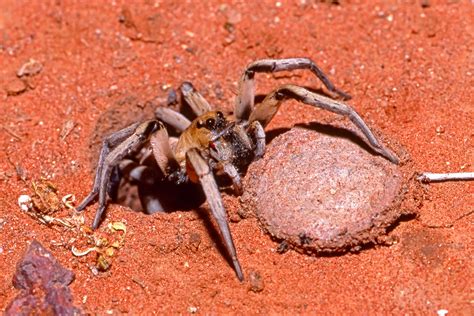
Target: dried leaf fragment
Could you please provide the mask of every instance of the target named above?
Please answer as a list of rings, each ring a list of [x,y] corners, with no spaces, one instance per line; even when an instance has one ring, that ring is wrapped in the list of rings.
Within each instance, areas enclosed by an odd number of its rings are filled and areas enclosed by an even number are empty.
[[[32,181],[32,186],[35,194],[32,197],[33,206],[36,212],[43,214],[53,214],[57,212],[61,209],[61,202],[57,194],[57,188],[50,182],[44,179],[41,179],[37,182]]]
[[[41,63],[34,59],[29,59],[28,61],[21,66],[17,72],[17,76],[19,77],[28,76],[32,76],[36,75],[41,72],[41,71],[43,67]]]

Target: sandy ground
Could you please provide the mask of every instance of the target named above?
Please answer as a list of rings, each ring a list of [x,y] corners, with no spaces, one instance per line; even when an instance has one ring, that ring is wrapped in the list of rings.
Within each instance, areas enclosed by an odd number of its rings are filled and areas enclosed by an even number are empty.
[[[240,284],[226,258],[224,248],[215,227],[209,219],[206,203],[198,210],[150,216],[135,213],[122,206],[110,205],[104,227],[111,221],[124,221],[127,227],[126,243],[117,253],[109,271],[96,275],[90,270],[94,257],[74,257],[71,252],[71,236],[63,227],[48,228],[20,211],[16,201],[20,194],[32,194],[31,181],[45,176],[57,186],[59,195],[74,194],[78,200],[86,195],[92,184],[90,143],[100,116],[112,106],[140,107],[166,97],[169,87],[177,88],[182,81],[190,80],[213,105],[227,111],[232,110],[238,78],[246,64],[259,58],[304,56],[312,58],[327,72],[337,86],[352,94],[351,104],[361,113],[365,120],[405,147],[419,171],[448,172],[473,171],[474,142],[474,5],[469,1],[343,1],[337,5],[308,0],[280,1],[151,1],[126,5],[117,0],[86,5],[78,1],[19,1],[0,0],[0,13],[0,201],[0,311],[19,293],[11,286],[16,264],[32,240],[36,239],[51,251],[61,264],[76,274],[71,287],[76,306],[88,313],[186,313],[219,314],[225,313],[378,314],[434,314],[443,309],[454,315],[473,314],[472,215],[474,203],[473,182],[454,182],[427,185],[425,198],[416,219],[399,222],[390,234],[395,241],[391,246],[372,247],[356,254],[328,257],[307,256],[293,251],[277,253],[278,244],[263,232],[255,218],[234,220],[230,225],[246,279]],[[331,114],[292,102],[287,102],[267,130],[328,118]],[[260,94],[278,85],[290,82],[321,87],[308,72],[258,76]],[[19,79],[16,72],[32,58],[42,66]],[[237,197],[225,196],[224,203],[232,218],[241,207]],[[86,222],[91,223],[96,205],[87,208]]]

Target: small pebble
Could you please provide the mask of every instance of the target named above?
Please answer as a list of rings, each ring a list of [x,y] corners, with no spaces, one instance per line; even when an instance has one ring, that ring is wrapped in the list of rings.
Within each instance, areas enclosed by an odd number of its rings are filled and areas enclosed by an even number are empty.
[[[214,87],[214,92],[217,99],[222,100],[224,97],[224,93],[222,87],[218,82]]]
[[[439,309],[441,310],[437,310],[437,314],[440,316],[444,316],[448,314],[448,310],[444,309]]]
[[[227,22],[231,24],[236,24],[242,21],[242,14],[238,11],[233,9],[229,9],[227,12]]]
[[[32,208],[32,200],[30,196],[28,195],[20,195],[18,199],[18,204],[21,210],[26,212]]]
[[[192,314],[193,314],[197,313],[198,309],[197,307],[193,306],[189,306],[188,308],[188,312]]]
[[[30,59],[29,61],[22,65],[18,71],[17,72],[17,76],[19,77],[28,76],[32,76],[36,75],[41,72],[42,68],[43,68],[42,64],[37,61],[34,59]]]
[[[27,90],[27,86],[24,81],[21,80],[17,78],[15,78],[8,83],[6,87],[6,91],[8,96],[15,96],[20,94],[26,91]]]
[[[93,266],[91,266],[89,267],[91,271],[94,276],[98,276],[99,275],[99,271],[98,271],[97,267]]]
[[[194,232],[190,234],[189,238],[189,242],[188,247],[194,252],[198,251],[200,245],[202,240],[201,235],[198,233]]]
[[[421,0],[421,6],[422,8],[426,8],[430,7],[431,3],[430,5],[430,0]]]
[[[252,270],[249,274],[249,284],[250,282],[249,290],[256,293],[262,292],[264,289],[264,282],[260,272]]]
[[[437,127],[436,128],[436,133],[439,135],[445,132],[445,128],[443,126],[439,126]]]

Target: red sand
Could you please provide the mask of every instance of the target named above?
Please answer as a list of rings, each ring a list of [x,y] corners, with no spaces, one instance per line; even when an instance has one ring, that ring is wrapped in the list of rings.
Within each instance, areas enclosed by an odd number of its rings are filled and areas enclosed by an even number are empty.
[[[215,1],[148,1],[125,10],[118,1],[82,5],[72,2],[15,1],[1,0],[0,5],[0,94],[2,115],[0,123],[0,272],[0,310],[4,309],[18,292],[11,285],[16,263],[23,255],[28,243],[36,239],[49,248],[62,265],[74,271],[76,278],[71,287],[77,306],[90,313],[149,313],[154,312],[243,313],[406,314],[434,314],[442,308],[454,315],[473,314],[472,295],[472,208],[474,204],[473,182],[455,182],[430,185],[418,219],[400,223],[391,234],[397,242],[389,247],[378,247],[338,257],[310,257],[291,251],[280,255],[275,250],[278,245],[262,232],[254,217],[233,222],[231,228],[246,280],[239,283],[223,254],[223,247],[214,227],[209,224],[205,205],[198,211],[149,216],[136,214],[116,205],[108,208],[107,220],[126,220],[128,231],[125,247],[120,251],[110,271],[98,276],[92,274],[85,259],[72,256],[70,250],[57,244],[67,241],[61,232],[39,224],[18,209],[17,200],[20,194],[31,193],[30,180],[48,176],[59,187],[60,196],[73,192],[81,200],[93,184],[89,162],[89,145],[98,117],[111,105],[134,97],[139,104],[165,95],[164,89],[189,79],[215,105],[228,111],[232,108],[238,78],[246,64],[259,58],[304,56],[311,57],[328,73],[338,87],[353,94],[350,102],[370,124],[378,127],[384,135],[401,143],[409,152],[419,171],[452,172],[473,170],[474,79],[474,5],[469,1],[360,2],[343,0],[340,6],[312,1],[266,1],[250,4]],[[331,115],[290,101],[285,105],[267,130],[321,119]],[[257,77],[261,93],[287,81],[320,87],[308,72],[293,74],[261,75]],[[23,82],[15,76],[18,69],[32,57],[43,65],[41,71]],[[240,209],[238,199],[228,196],[223,199],[231,217]],[[96,205],[87,209],[86,218],[90,224]],[[430,4],[423,9],[421,2]]]

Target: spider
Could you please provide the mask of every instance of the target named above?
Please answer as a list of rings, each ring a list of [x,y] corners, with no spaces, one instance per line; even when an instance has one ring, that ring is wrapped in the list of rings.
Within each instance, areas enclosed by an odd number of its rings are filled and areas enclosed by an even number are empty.
[[[332,97],[347,100],[352,97],[337,88],[314,62],[308,58],[288,58],[284,59],[263,59],[250,63],[241,76],[233,116],[226,116],[220,111],[212,110],[210,105],[190,83],[186,82],[180,86],[181,99],[188,104],[197,116],[193,121],[188,120],[184,115],[166,107],[161,107],[156,110],[156,118],[133,124],[106,137],[102,145],[92,190],[76,209],[81,211],[98,197],[99,204],[92,226],[93,230],[98,227],[107,204],[107,197],[115,170],[120,169],[128,169],[125,162],[132,153],[147,151],[149,155],[143,155],[140,166],[136,163],[128,170],[131,177],[138,181],[148,181],[151,167],[143,162],[151,157],[156,161],[154,173],[159,175],[159,180],[172,182],[176,184],[191,183],[200,184],[209,205],[212,216],[215,218],[238,279],[243,281],[243,275],[229,227],[225,210],[219,189],[219,179],[225,178],[237,196],[243,193],[241,178],[252,161],[259,159],[264,155],[266,142],[264,129],[275,115],[283,101],[293,99],[349,118],[367,139],[372,149],[393,163],[398,164],[398,158],[381,144],[357,112],[350,106],[297,85],[287,84],[280,86],[265,97],[261,103],[254,105],[255,93],[255,74],[304,69],[309,69],[325,86]],[[175,128],[180,134],[178,139],[170,138],[164,123]]]

